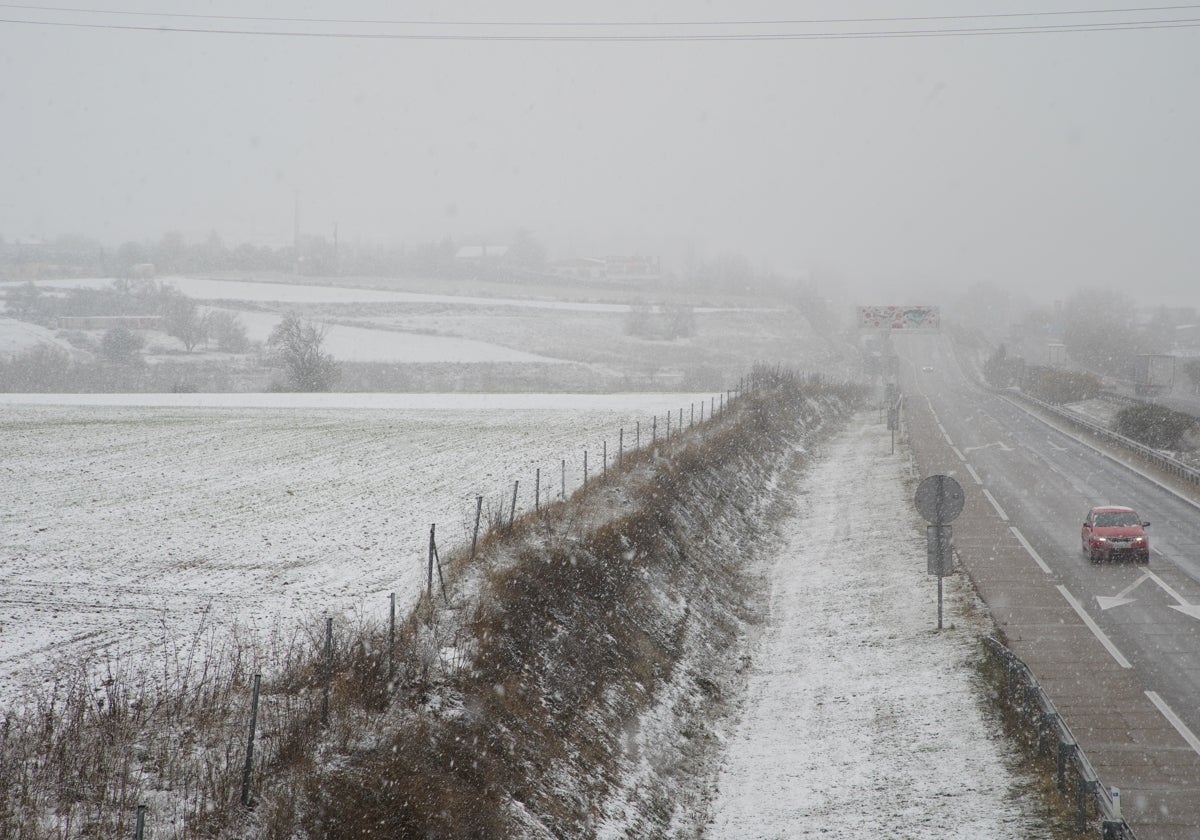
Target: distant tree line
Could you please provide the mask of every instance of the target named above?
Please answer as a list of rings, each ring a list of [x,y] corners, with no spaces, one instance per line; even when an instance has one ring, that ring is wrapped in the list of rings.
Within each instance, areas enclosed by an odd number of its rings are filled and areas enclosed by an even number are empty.
[[[247,243],[228,245],[214,232],[201,241],[189,242],[180,232],[168,232],[155,241],[127,241],[112,249],[86,236],[70,234],[38,243],[7,242],[0,235],[0,281],[82,277],[112,277],[122,279],[145,279],[149,273],[160,276],[229,272],[272,273],[318,277],[349,276],[446,278],[484,277],[503,280],[567,281],[552,272],[545,247],[527,230],[521,228],[512,237],[503,260],[488,264],[465,263],[457,259],[458,244],[448,238],[411,245],[339,242],[322,235],[303,236],[295,243],[277,247]],[[823,299],[813,284],[757,267],[742,254],[719,254],[705,259],[689,258],[680,276],[664,276],[657,285],[742,294],[753,294],[794,304],[809,316],[816,327],[826,324]]]
[[[136,279],[150,267],[157,276],[228,271],[271,272],[317,276],[353,275],[370,276],[423,275],[438,276],[464,272],[454,259],[457,249],[449,238],[412,247],[337,243],[324,236],[304,236],[296,243],[278,247],[245,243],[229,246],[214,232],[202,241],[189,242],[179,232],[169,232],[153,243],[129,241],[111,249],[88,237],[72,234],[37,243],[6,243],[0,238],[0,279],[8,280],[100,276]]]
[[[11,288],[6,297],[8,313],[13,317],[51,328],[59,327],[62,317],[151,316],[161,318],[163,331],[178,339],[189,354],[199,345],[212,340],[219,351],[231,353],[246,353],[252,348],[245,328],[235,313],[219,311],[204,313],[195,301],[173,287],[150,280],[117,280],[108,287],[68,289],[63,293],[48,294],[31,282]],[[136,337],[117,334],[110,343],[107,334],[101,350],[113,348],[119,362],[132,354],[114,349],[129,350]]]

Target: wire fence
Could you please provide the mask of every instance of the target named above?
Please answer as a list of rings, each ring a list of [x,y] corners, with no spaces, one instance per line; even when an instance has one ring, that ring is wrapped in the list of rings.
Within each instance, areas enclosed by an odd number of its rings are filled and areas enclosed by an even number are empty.
[[[453,555],[470,563],[491,534],[509,531],[527,514],[537,515],[587,489],[590,481],[636,466],[638,454],[675,446],[692,430],[716,421],[745,393],[758,387],[753,374],[740,379],[736,388],[652,416],[616,431],[613,448],[606,439],[600,442],[598,452],[581,449],[579,459],[569,467],[566,457],[548,471],[536,467],[532,481],[524,484],[518,478],[501,490],[498,504],[485,506],[484,495],[475,496],[474,522],[466,524],[464,545],[452,545],[447,553],[439,544],[437,522],[429,527],[428,552],[420,560],[426,564],[423,592],[410,616],[425,628],[409,639],[414,645],[424,645],[435,651],[434,662],[454,654],[457,640],[445,638],[438,625],[437,610],[452,606],[443,571],[443,556]],[[329,731],[338,714],[336,685],[352,667],[354,630],[349,627],[335,628],[335,620],[327,615],[323,619],[321,638],[311,640],[313,655],[301,666],[320,687],[308,693],[309,701],[297,703],[284,692],[271,691],[259,668],[235,682],[252,684],[245,729],[233,738],[241,748],[230,746],[221,777],[238,792],[231,794],[244,809],[255,808],[258,777],[264,768],[277,760],[285,748],[278,737],[299,719],[311,719],[322,731]],[[397,595],[391,592],[384,634],[386,651],[375,674],[390,694],[396,687],[401,666],[398,638]],[[118,836],[125,836],[132,822],[134,840],[144,840],[156,821],[153,806],[139,801],[134,819],[117,818]],[[165,815],[157,827],[160,832],[180,827],[179,820]],[[213,799],[224,799],[217,780],[207,794]],[[442,662],[442,666],[452,671],[455,664]]]

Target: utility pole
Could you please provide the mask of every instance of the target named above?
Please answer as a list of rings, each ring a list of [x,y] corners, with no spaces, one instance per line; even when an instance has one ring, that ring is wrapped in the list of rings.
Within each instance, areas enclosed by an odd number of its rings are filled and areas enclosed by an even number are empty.
[[[293,237],[294,275],[300,275],[300,263],[301,259],[300,254],[299,240],[300,236],[299,232],[300,228],[299,217],[299,193],[297,189],[294,199],[294,224]]]

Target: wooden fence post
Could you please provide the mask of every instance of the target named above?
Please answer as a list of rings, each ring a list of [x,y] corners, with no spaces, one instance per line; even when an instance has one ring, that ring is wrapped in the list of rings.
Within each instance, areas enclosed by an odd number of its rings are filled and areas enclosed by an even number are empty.
[[[518,492],[519,480],[515,480],[510,511],[510,517],[509,528],[511,529],[515,523],[515,508]]]
[[[427,563],[427,595],[432,604],[432,590],[433,576],[434,554],[434,532],[436,525],[431,524]]]
[[[438,579],[443,595],[444,602],[448,604],[448,596],[446,591],[437,548],[435,535],[436,529],[436,524],[431,524],[429,547],[429,594],[431,615],[433,602],[432,591],[432,574],[435,563],[437,568]],[[502,520],[502,507],[499,514]]]
[[[623,463],[623,426],[619,431],[618,467],[619,470],[622,467]]]
[[[483,495],[477,496],[477,506],[470,558],[474,560],[476,553],[476,548],[480,524]],[[430,573],[430,590],[432,584],[431,575]]]
[[[540,467],[536,469],[535,476],[535,512],[540,512]]]
[[[321,723],[323,727],[328,728],[329,724],[329,701],[332,673],[332,617],[326,617],[324,679]]]
[[[655,414],[652,420],[652,445],[656,443],[657,425],[657,417]]]
[[[561,466],[561,498],[565,501],[566,497],[565,492],[565,459],[562,459]]]
[[[254,677],[249,731],[242,783],[241,800],[243,806],[250,806],[250,792],[253,756],[259,699],[261,674],[256,673]]]
[[[140,803],[137,807],[135,834],[135,840],[143,840],[146,806]]]
[[[695,404],[694,402],[690,404],[690,412],[689,427],[694,426],[695,422]]]
[[[602,443],[602,476],[607,476],[607,442],[605,439]]]
[[[635,451],[640,449],[640,421],[636,421],[636,430],[635,447]]]
[[[389,692],[394,683],[395,669],[395,640],[396,618],[396,598],[394,590],[389,597],[389,639],[388,662],[388,682]]]
[[[583,452],[583,488],[586,490],[588,482],[588,453],[586,449]]]

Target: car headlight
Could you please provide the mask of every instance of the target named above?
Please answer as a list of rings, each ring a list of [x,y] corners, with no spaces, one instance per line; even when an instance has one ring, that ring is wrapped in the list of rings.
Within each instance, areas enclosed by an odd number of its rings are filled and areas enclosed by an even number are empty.
[[[1093,537],[1093,541],[1097,543],[1106,543],[1108,538],[1101,536]]]
[[[1146,538],[1141,536],[1133,538],[1133,543],[1136,545],[1141,545],[1146,543]]]

